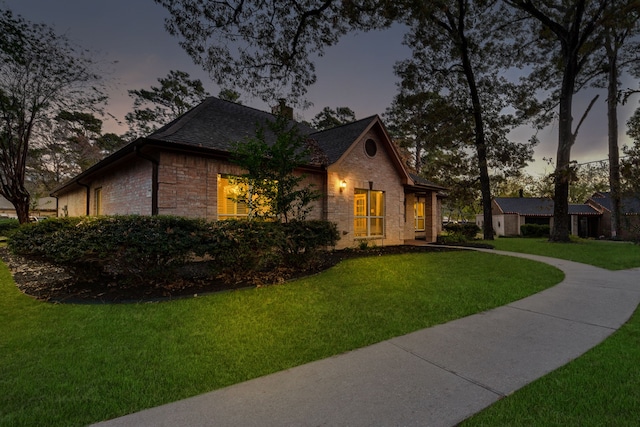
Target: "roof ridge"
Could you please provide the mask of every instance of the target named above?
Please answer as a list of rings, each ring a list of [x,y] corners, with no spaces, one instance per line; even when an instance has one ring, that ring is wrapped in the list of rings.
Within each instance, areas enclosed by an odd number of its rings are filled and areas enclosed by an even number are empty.
[[[375,118],[376,118],[380,117],[376,114],[372,115],[364,118],[355,120],[351,122],[341,124],[337,126],[326,129],[321,130],[317,130],[313,132],[308,135],[310,137],[313,135],[325,132],[332,131],[348,126],[355,125],[356,123],[363,122],[366,120],[370,122]]]

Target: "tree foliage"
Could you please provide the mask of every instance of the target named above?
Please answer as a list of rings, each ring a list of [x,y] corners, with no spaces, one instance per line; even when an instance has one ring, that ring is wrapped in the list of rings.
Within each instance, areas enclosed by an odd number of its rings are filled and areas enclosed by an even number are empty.
[[[247,202],[250,218],[267,218],[274,217],[284,222],[291,220],[304,220],[313,207],[309,204],[319,198],[321,194],[310,185],[301,185],[305,178],[303,174],[295,173],[296,169],[307,162],[311,153],[305,136],[301,135],[298,129],[286,117],[278,116],[275,121],[267,122],[266,127],[259,127],[256,132],[256,136],[236,145],[233,154],[233,160],[247,172],[241,176],[242,191],[238,199]]]
[[[153,86],[149,89],[129,90],[129,94],[134,100],[133,111],[126,114],[125,119],[129,127],[128,138],[133,139],[147,135],[181,115],[198,104],[209,95],[205,90],[202,83],[199,79],[191,79],[187,72],[171,70],[166,77],[157,79],[160,84],[159,86]]]
[[[554,218],[550,241],[569,242],[570,226],[570,219],[568,211],[569,189],[572,172],[571,150],[577,138],[579,128],[589,108],[575,127],[573,120],[573,95],[602,73],[602,55],[598,54],[602,47],[603,33],[607,23],[615,22],[617,14],[623,11],[619,8],[610,8],[613,0],[557,0],[546,2],[534,2],[530,0],[504,0],[505,3],[523,12],[528,19],[522,22],[522,31],[518,32],[516,38],[528,51],[521,57],[533,68],[529,78],[558,105],[558,145],[554,178]]]
[[[307,0],[264,1],[260,0],[234,0],[222,2],[187,0],[154,0],[167,9],[171,16],[165,21],[168,32],[180,39],[180,44],[195,63],[203,67],[220,86],[232,85],[260,97],[265,102],[282,98],[296,102],[316,80],[314,57],[322,55],[326,47],[335,45],[343,35],[353,31],[383,28],[391,24],[395,15],[396,3],[388,0],[315,1]]]
[[[516,173],[532,159],[532,144],[517,144],[508,140],[507,133],[518,122],[515,115],[508,115],[503,112],[511,105],[509,98],[515,95],[517,87],[500,76],[500,72],[509,67],[510,58],[499,36],[507,16],[505,11],[499,12],[498,1],[476,2],[468,0],[451,0],[425,3],[417,1],[408,11],[406,21],[410,28],[403,42],[412,49],[412,57],[396,65],[396,72],[401,78],[401,94],[395,99],[394,128],[404,121],[409,125],[408,134],[416,154],[416,166],[423,168],[420,153],[430,151],[434,160],[454,161],[458,165],[433,165],[464,173],[456,177],[450,175],[448,185],[464,186],[463,193],[470,185],[480,191],[485,224],[491,224],[491,205],[490,174],[502,173],[506,175]],[[493,239],[493,233],[490,227],[485,228],[485,239]],[[412,112],[403,118],[402,109]]]
[[[333,128],[348,123],[354,122],[356,118],[354,111],[348,107],[337,107],[333,109],[327,106],[323,108],[323,110],[314,117],[311,123],[313,127],[319,130],[324,130]]]
[[[636,192],[640,189],[640,108],[638,108],[627,122],[628,128],[627,133],[632,140],[632,145],[623,147],[624,157],[621,163],[621,174],[624,179],[624,185],[623,190]]]
[[[26,168],[32,142],[38,131],[62,110],[89,110],[105,99],[99,85],[101,78],[95,71],[96,67],[88,52],[72,44],[65,36],[57,34],[49,27],[43,24],[34,24],[19,16],[14,16],[10,10],[0,10],[0,193],[13,204],[20,222],[28,222],[30,195],[25,186]]]
[[[112,133],[102,134],[102,121],[90,113],[62,111],[56,117],[44,121],[38,132],[38,138],[35,138],[29,152],[26,174],[30,193],[42,195],[47,194],[72,176],[82,172],[119,148],[125,143],[122,137]]]

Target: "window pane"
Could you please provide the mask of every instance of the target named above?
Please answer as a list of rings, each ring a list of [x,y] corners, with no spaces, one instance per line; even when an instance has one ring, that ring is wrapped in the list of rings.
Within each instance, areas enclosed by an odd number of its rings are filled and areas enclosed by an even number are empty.
[[[360,190],[356,189],[355,191],[354,212],[354,216],[366,216],[367,208],[366,209],[367,190]]]
[[[369,236],[381,236],[383,235],[384,227],[384,219],[382,218],[371,218],[370,221],[371,228]]]
[[[354,232],[356,237],[366,237],[367,235],[367,219],[365,218],[355,218],[354,223]]]
[[[381,191],[370,191],[370,197],[371,201],[370,214],[372,216],[384,216],[384,193]]]
[[[419,200],[414,204],[415,222],[415,229],[421,231],[425,229],[425,205],[424,201]]]

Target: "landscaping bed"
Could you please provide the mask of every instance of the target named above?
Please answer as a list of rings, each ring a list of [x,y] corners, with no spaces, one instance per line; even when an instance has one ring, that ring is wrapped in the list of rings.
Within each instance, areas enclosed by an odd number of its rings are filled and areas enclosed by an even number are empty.
[[[8,265],[17,286],[22,292],[40,300],[62,303],[108,303],[150,301],[185,297],[235,289],[283,283],[289,280],[318,273],[329,268],[345,259],[357,257],[407,253],[449,251],[454,249],[431,245],[421,246],[402,245],[370,248],[362,250],[351,249],[336,251],[327,251],[318,255],[318,259],[304,270],[296,269],[281,269],[248,276],[211,275],[211,265],[204,261],[187,264],[180,272],[179,277],[170,281],[147,282],[143,285],[137,284],[129,285],[104,278],[98,278],[90,282],[79,282],[75,280],[74,275],[68,268],[39,260],[20,256],[11,253],[5,248],[0,248],[0,258]]]

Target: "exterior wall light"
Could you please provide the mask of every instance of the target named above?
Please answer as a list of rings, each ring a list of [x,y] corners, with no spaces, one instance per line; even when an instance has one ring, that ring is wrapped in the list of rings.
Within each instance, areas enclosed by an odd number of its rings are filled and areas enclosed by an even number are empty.
[[[343,179],[340,183],[340,189],[339,189],[341,193],[345,190],[347,186],[347,182],[344,180]]]

